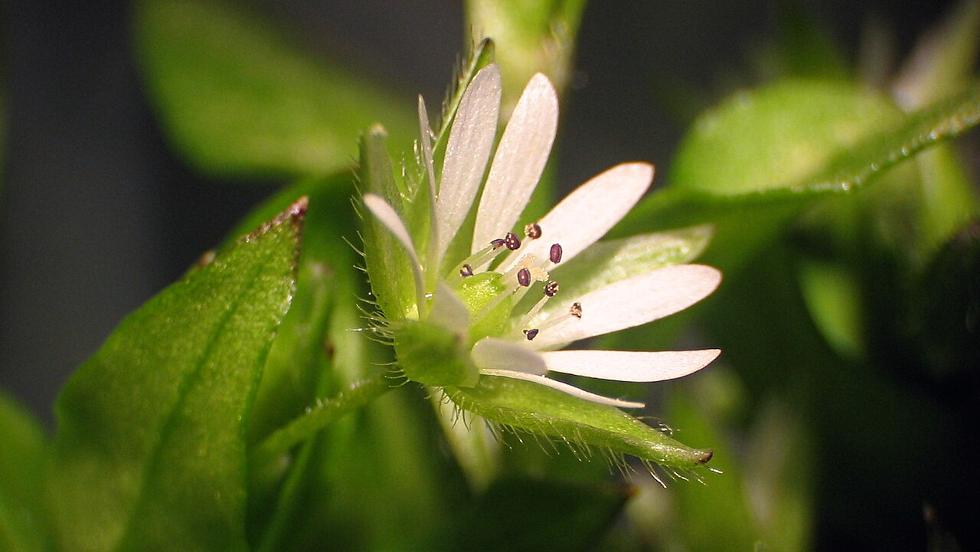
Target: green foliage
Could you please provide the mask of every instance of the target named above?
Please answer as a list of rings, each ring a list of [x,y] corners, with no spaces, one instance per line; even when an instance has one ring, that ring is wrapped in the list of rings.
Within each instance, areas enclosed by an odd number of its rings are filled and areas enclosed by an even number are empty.
[[[382,115],[403,145],[414,134],[411,111],[394,109],[409,102],[393,101],[391,93],[368,82],[335,63],[312,59],[301,51],[287,33],[270,27],[265,19],[249,13],[243,7],[218,0],[195,2],[180,0],[142,0],[137,7],[136,36],[142,73],[166,130],[176,148],[199,169],[208,173],[241,176],[260,174],[311,175],[325,176],[348,167],[356,152],[355,136]]]
[[[649,196],[608,238],[550,271],[564,294],[580,295],[634,275],[700,257],[725,270],[725,282],[713,302],[657,328],[638,328],[600,339],[625,350],[700,340],[723,347],[725,356],[705,373],[668,387],[657,407],[676,430],[527,381],[479,374],[469,355],[475,337],[509,332],[511,299],[498,274],[479,274],[453,284],[470,316],[469,336],[420,318],[408,255],[387,229],[351,204],[363,191],[379,194],[406,220],[416,244],[426,244],[428,207],[423,175],[412,158],[391,162],[387,127],[399,152],[418,134],[409,103],[326,60],[315,60],[264,18],[225,1],[140,0],[134,34],[146,86],[174,148],[200,171],[223,176],[283,175],[302,178],[252,211],[215,255],[128,317],[66,385],[56,405],[58,426],[54,441],[8,397],[0,396],[0,549],[25,550],[543,549],[626,548],[810,549],[820,501],[861,488],[886,510],[903,508],[901,492],[878,493],[891,480],[912,482],[916,497],[931,496],[972,469],[961,436],[973,430],[936,397],[952,388],[963,412],[975,411],[980,250],[977,192],[951,140],[980,125],[980,86],[975,83],[980,7],[968,1],[919,46],[888,91],[856,83],[835,43],[794,2],[781,3],[773,82],[736,93],[697,118],[681,144],[664,188]],[[467,0],[466,15],[473,43],[432,135],[437,168],[464,88],[480,68],[496,61],[504,73],[504,119],[530,76],[541,70],[566,91],[585,1],[505,2]],[[654,477],[698,479],[651,492],[641,472],[632,488],[607,482],[610,467],[633,472],[632,456]],[[594,381],[585,385],[615,397],[639,392],[640,386]],[[554,187],[549,169],[527,214],[540,213]],[[454,259],[469,255],[468,229],[449,247]],[[526,295],[517,309],[527,309],[540,298]],[[355,266],[364,263],[374,296]],[[349,171],[361,135],[356,176]],[[400,382],[400,375],[444,391]]]
[[[36,491],[43,486],[44,465],[48,451],[48,440],[37,421],[4,393],[0,390],[0,434],[2,441],[0,448],[0,550],[44,551],[49,546],[42,496]]]
[[[497,481],[474,501],[473,507],[463,512],[441,540],[450,550],[577,550],[590,548],[611,526],[631,495],[629,486],[604,484],[588,484],[520,478],[504,478]]]
[[[78,550],[139,549],[245,549],[246,462],[245,420],[260,377],[265,354],[291,301],[305,201],[300,201],[268,224],[245,236],[209,264],[176,283],[127,318],[90,360],[79,369],[64,389],[57,402],[58,427],[50,469],[48,490],[59,546]]]

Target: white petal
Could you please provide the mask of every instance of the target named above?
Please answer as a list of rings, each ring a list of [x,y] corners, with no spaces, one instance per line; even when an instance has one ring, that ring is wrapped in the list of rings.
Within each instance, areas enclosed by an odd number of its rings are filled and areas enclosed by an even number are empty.
[[[644,403],[628,401],[602,396],[588,392],[568,384],[547,378],[543,376],[521,372],[515,372],[507,370],[481,370],[481,374],[486,375],[518,379],[535,383],[549,387],[578,398],[592,402],[622,408],[644,408]]]
[[[688,264],[667,267],[614,283],[578,298],[569,297],[557,304],[558,310],[550,308],[544,316],[563,317],[551,327],[542,328],[532,344],[534,348],[554,348],[558,345],[647,323],[682,310],[708,296],[720,283],[721,273],[709,266]],[[580,303],[583,317],[564,316],[574,301]],[[546,322],[532,321],[532,327],[542,327]]]
[[[429,123],[427,111],[423,97],[419,94],[418,101],[418,111],[420,131],[420,142],[422,158],[428,182],[428,187],[430,203],[430,212],[435,208],[433,203],[436,197],[436,184],[433,165],[431,138],[432,133]]]
[[[488,337],[477,342],[472,349],[471,357],[475,365],[480,369],[497,370],[503,370],[542,375],[548,371],[544,361],[540,354],[522,345],[496,338]]]
[[[527,204],[548,159],[557,128],[558,114],[558,99],[553,86],[543,74],[536,74],[525,88],[498,146],[478,209],[474,232],[472,252],[482,249],[493,239],[501,237],[513,227]]]
[[[716,349],[705,350],[650,352],[588,350],[568,350],[541,353],[548,370],[563,373],[602,379],[633,382],[651,382],[672,379],[688,375],[706,366],[720,355],[721,350]]]
[[[424,295],[423,279],[419,260],[410,236],[403,222],[393,208],[382,198],[374,194],[368,193],[363,196],[363,203],[379,222],[381,222],[400,243],[409,257],[411,262],[419,303],[420,305]]]
[[[484,175],[487,161],[495,138],[499,113],[501,90],[499,70],[496,65],[489,65],[483,69],[472,79],[461,100],[449,135],[437,201],[438,227],[438,259],[442,256],[469,212]]]
[[[500,266],[501,271],[510,270],[523,256],[534,255],[541,259],[548,259],[551,245],[558,242],[562,248],[562,262],[566,262],[598,240],[628,213],[649,187],[654,175],[654,167],[647,163],[624,163],[609,169],[581,185],[558,204],[538,222],[542,230],[541,238],[528,242],[519,252],[511,254]]]
[[[429,320],[445,328],[455,332],[463,332],[469,325],[469,312],[465,305],[452,289],[445,284],[440,282],[437,287],[434,296],[432,309],[429,314]]]

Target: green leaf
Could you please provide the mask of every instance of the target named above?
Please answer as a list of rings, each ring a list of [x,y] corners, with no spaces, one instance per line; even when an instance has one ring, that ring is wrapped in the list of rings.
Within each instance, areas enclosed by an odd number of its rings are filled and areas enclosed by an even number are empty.
[[[805,80],[787,80],[755,91],[739,93],[700,117],[682,143],[668,179],[672,186],[718,196],[739,196],[793,188],[805,177],[823,169],[836,153],[883,129],[891,129],[902,114],[885,98],[852,85],[835,81]]]
[[[803,206],[827,195],[855,190],[898,163],[929,147],[959,135],[980,123],[980,86],[911,115],[904,115],[884,99],[847,85],[814,81],[786,81],[757,91],[740,94],[700,118],[683,142],[668,188],[647,198],[610,234],[615,236],[708,223],[716,224],[716,235],[704,259],[728,269],[749,258],[750,253],[772,240],[776,232]]]
[[[356,240],[356,217],[350,200],[355,193],[352,175],[343,173],[334,177],[305,179],[285,189],[266,201],[246,217],[233,234],[238,235],[268,219],[301,197],[308,197],[308,207],[304,220],[303,248],[300,257],[296,292],[290,310],[279,329],[268,356],[249,420],[249,443],[254,443],[302,413],[317,397],[318,382],[331,367],[333,354],[325,339],[334,304],[344,296],[353,297],[358,294],[356,282],[360,277],[350,269],[355,263],[355,252],[346,240]]]
[[[271,27],[262,17],[248,12],[243,5],[217,1],[145,0],[139,4],[136,19],[136,38],[141,68],[149,92],[173,145],[200,170],[219,175],[283,174],[294,175],[328,175],[349,166],[356,153],[356,138],[362,129],[381,117],[405,145],[414,133],[413,112],[396,108],[404,104],[393,100],[393,96],[336,65],[313,59],[296,46],[291,34]]]
[[[633,491],[628,485],[588,484],[520,478],[506,478],[495,481],[475,502],[473,506],[454,519],[448,535],[439,540],[439,547],[454,550],[502,550],[515,551],[591,549],[612,526]]]
[[[306,205],[301,201],[162,293],[124,320],[99,351],[74,374],[56,403],[58,427],[51,470],[49,494],[60,546],[75,550],[144,549],[245,549],[246,452],[245,431],[249,406],[259,380],[264,357],[291,300],[302,220]]]
[[[849,358],[861,358],[865,349],[863,312],[860,300],[861,294],[857,275],[846,267],[839,264],[814,260],[803,260],[800,264],[799,276],[801,292],[815,324],[829,344],[839,353]]]
[[[23,551],[45,551],[48,547],[42,500],[38,490],[43,484],[43,467],[47,457],[48,445],[44,432],[36,420],[9,396],[0,391],[0,434],[2,441],[0,448],[0,549]]]
[[[618,409],[586,401],[538,384],[504,377],[482,376],[477,386],[472,388],[445,387],[448,396],[462,409],[476,414],[501,427],[528,434],[545,436],[564,441],[570,446],[588,450],[591,445],[616,455],[627,454],[680,472],[698,469],[712,458],[711,451],[690,448]]]

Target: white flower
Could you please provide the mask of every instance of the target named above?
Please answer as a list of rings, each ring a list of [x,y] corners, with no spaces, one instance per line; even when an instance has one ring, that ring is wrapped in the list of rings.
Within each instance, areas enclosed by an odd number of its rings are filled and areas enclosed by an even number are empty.
[[[511,233],[528,202],[546,163],[557,129],[558,103],[554,88],[544,75],[535,75],[527,85],[498,144],[476,212],[468,258],[465,251],[451,259],[454,241],[468,217],[481,185],[496,134],[501,92],[499,70],[491,64],[473,78],[462,98],[449,135],[442,170],[437,180],[432,161],[431,133],[423,100],[418,101],[421,129],[420,153],[429,190],[430,233],[424,240],[425,255],[420,257],[411,233],[394,208],[378,195],[364,194],[364,205],[404,248],[412,264],[417,300],[415,311],[405,318],[428,321],[457,333],[471,344],[470,359],[482,377],[508,377],[534,382],[585,400],[619,407],[638,408],[644,404],[596,395],[548,377],[550,372],[632,382],[649,382],[680,377],[701,369],[719,355],[719,349],[655,352],[579,350],[556,350],[575,341],[643,324],[687,308],[712,292],[720,282],[720,272],[710,267],[691,264],[670,266],[638,274],[617,266],[595,266],[607,276],[600,286],[573,297],[562,291],[548,273],[587,249],[625,216],[650,186],[655,169],[648,163],[623,163],[605,171],[578,187],[542,218],[525,226],[524,237]],[[472,281],[490,282],[495,291],[490,297],[467,286]],[[531,290],[540,290],[540,300],[520,301]],[[502,323],[486,324],[492,317],[502,317]]]

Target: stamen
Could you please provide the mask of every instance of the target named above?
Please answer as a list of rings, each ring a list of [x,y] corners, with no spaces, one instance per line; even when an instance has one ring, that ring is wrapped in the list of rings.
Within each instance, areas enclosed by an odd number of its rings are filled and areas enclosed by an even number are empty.
[[[539,333],[539,329],[533,328],[535,329],[527,329],[523,330],[523,332],[526,337],[528,341],[532,341],[538,334]]]
[[[521,246],[521,241],[517,235],[509,231],[505,236],[504,240],[504,244],[509,250],[513,251],[519,249]]]
[[[551,262],[556,264],[560,262],[562,257],[562,248],[560,244],[556,243],[551,245],[549,254],[549,258]]]
[[[544,285],[544,295],[548,297],[552,297],[556,296],[559,290],[559,283],[556,281],[550,281]]]
[[[527,237],[531,239],[536,239],[540,238],[542,234],[542,230],[540,226],[536,223],[532,223],[525,226],[524,230]]]
[[[518,282],[521,286],[526,287],[530,286],[531,280],[531,275],[530,271],[526,268],[521,268],[517,273],[517,278]]]
[[[463,264],[462,268],[459,269],[459,274],[463,277],[469,277],[473,275],[473,270],[471,265],[467,264]]]
[[[582,305],[578,302],[574,302],[570,308],[569,314],[581,320],[583,314]]]
[[[494,239],[488,246],[465,259],[454,268],[459,272],[462,278],[473,274],[479,267],[483,267],[499,255],[505,251],[503,239]],[[463,274],[468,265],[470,274]]]

